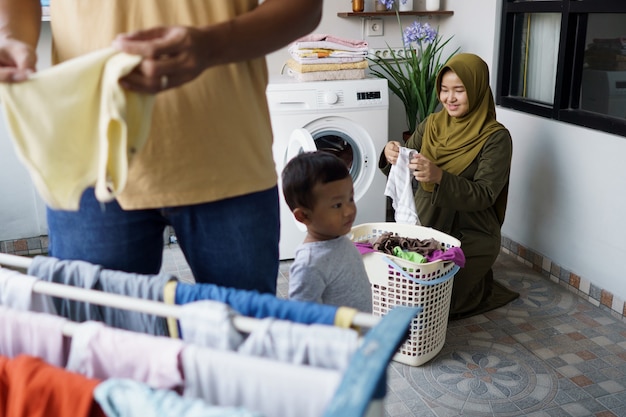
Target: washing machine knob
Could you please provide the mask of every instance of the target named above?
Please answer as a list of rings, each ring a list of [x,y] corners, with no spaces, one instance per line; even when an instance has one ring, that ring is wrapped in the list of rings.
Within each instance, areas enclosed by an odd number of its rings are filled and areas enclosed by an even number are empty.
[[[339,98],[337,94],[335,92],[329,91],[330,92],[326,92],[324,96],[324,99],[327,104],[335,104],[338,102]]]

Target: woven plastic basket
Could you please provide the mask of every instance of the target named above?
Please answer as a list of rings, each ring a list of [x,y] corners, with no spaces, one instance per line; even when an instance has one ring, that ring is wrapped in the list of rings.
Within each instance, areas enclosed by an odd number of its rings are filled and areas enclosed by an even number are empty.
[[[408,337],[394,356],[393,360],[412,366],[418,366],[427,362],[439,353],[445,342],[453,279],[459,267],[450,261],[438,261],[426,263],[416,263],[380,252],[372,252],[363,255],[363,259],[372,288],[373,314],[381,317],[396,305],[413,306],[421,306],[424,310],[413,320]],[[352,227],[351,241],[374,243],[383,233],[390,232],[401,237],[424,239],[434,239],[440,242],[442,250],[452,247],[460,247],[460,241],[448,235],[431,228],[393,223],[367,223]]]

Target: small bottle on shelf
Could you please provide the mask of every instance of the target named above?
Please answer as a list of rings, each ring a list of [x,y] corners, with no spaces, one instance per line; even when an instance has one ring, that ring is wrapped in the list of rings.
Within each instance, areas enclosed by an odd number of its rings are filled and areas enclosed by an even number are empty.
[[[355,12],[363,12],[364,10],[364,0],[352,0],[352,11]]]

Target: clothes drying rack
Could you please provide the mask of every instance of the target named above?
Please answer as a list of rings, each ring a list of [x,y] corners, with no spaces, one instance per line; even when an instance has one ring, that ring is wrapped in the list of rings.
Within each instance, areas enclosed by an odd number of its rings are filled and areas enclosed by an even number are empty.
[[[176,318],[180,317],[181,306],[167,304],[150,300],[139,299],[127,296],[86,289],[40,280],[34,284],[33,291],[40,294],[80,301],[144,313],[151,314],[162,317],[171,317]],[[0,265],[23,270],[27,270],[32,262],[31,258],[15,255],[0,253]],[[358,312],[352,320],[352,326],[360,328],[374,328],[379,322],[381,318],[368,313]],[[249,333],[254,330],[259,320],[241,315],[235,315],[233,322],[234,326],[242,332]]]
[[[386,388],[386,373],[387,367],[393,356],[406,338],[411,324],[416,315],[422,311],[422,307],[413,307],[397,306],[382,318],[365,313],[358,313],[353,320],[353,325],[369,329],[362,338],[359,346],[351,358],[347,369],[343,374],[337,389],[322,417],[380,417],[384,414],[382,401]],[[156,301],[133,298],[133,297],[38,280],[33,284],[33,291],[40,294],[63,298],[160,316],[180,318],[182,306],[171,305]],[[0,265],[27,270],[32,259],[16,255],[0,254]],[[236,314],[232,323],[238,330],[248,333],[252,332],[261,320]],[[62,331],[70,337],[75,332],[77,323],[70,323]],[[376,394],[379,400],[374,401]]]

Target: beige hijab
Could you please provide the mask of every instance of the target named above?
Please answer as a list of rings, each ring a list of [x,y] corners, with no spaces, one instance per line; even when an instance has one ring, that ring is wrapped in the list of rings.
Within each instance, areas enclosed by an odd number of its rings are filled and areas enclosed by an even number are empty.
[[[481,58],[474,54],[462,53],[452,57],[440,71],[436,82],[438,93],[440,93],[442,76],[448,70],[454,71],[464,84],[467,93],[469,104],[469,110],[466,115],[458,118],[449,116],[445,108],[438,112],[431,115],[427,120],[420,153],[444,170],[452,174],[458,175],[466,169],[479,153],[488,137],[498,130],[505,129],[496,119],[495,107],[491,90],[489,84],[489,68]],[[432,192],[434,188],[434,183],[420,183],[424,190]]]

